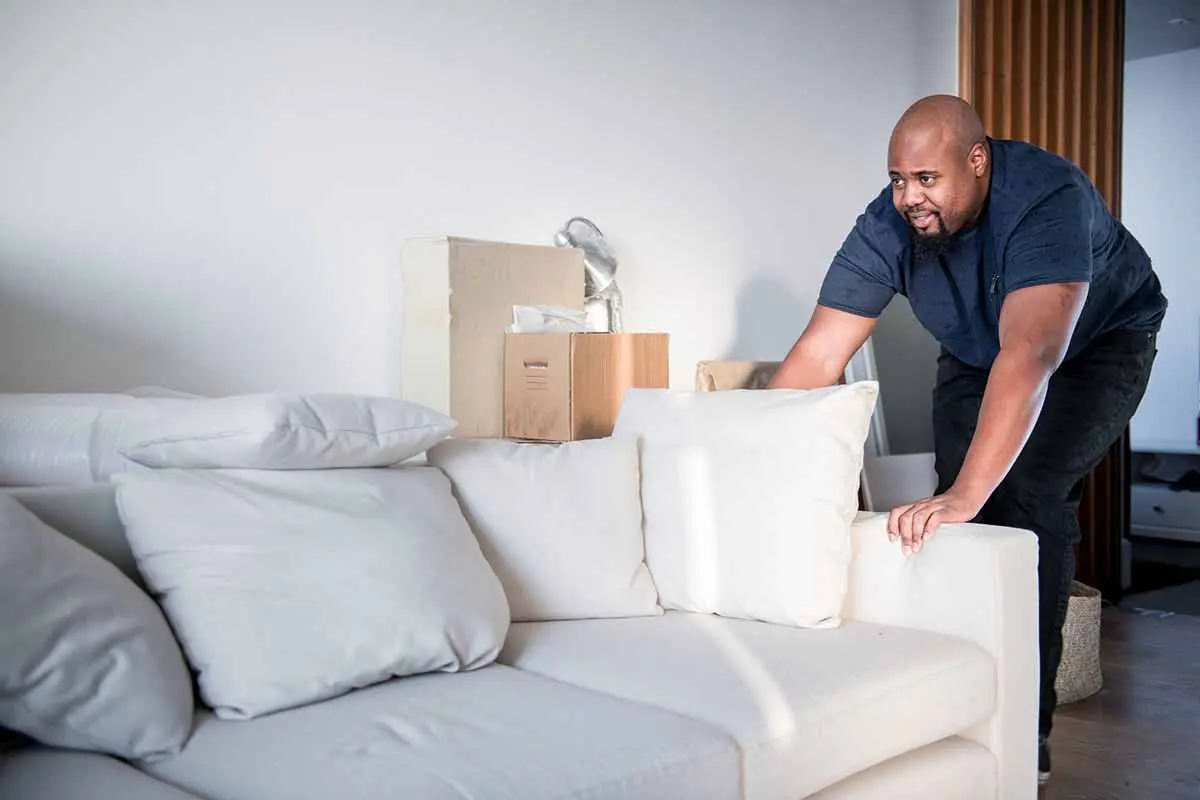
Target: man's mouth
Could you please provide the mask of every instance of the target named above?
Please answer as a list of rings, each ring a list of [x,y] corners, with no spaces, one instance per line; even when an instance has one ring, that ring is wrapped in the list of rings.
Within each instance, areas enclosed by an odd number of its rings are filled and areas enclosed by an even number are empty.
[[[908,212],[907,217],[910,223],[915,227],[921,230],[925,230],[932,226],[937,218],[936,212],[930,211],[919,211],[917,212]]]

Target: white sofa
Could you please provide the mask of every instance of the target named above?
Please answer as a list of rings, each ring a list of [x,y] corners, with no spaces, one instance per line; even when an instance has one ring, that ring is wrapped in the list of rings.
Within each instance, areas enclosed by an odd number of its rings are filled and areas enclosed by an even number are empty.
[[[738,800],[820,798],[1019,800],[1036,796],[1037,627],[1036,622],[1036,540],[1029,532],[972,525],[948,525],[915,556],[904,556],[885,534],[886,515],[861,513],[851,527],[849,565],[840,623],[829,627],[807,627],[683,611],[586,619],[510,621],[496,660],[476,667],[390,678],[248,719],[223,718],[198,699],[190,734],[178,752],[150,759],[119,759],[99,752],[25,744],[0,754],[0,798],[163,800],[190,797],[218,800],[388,800],[539,800],[543,798]],[[139,587],[147,587],[111,484],[25,488],[6,492],[50,527],[104,557]],[[440,471],[438,466],[416,464],[399,470]],[[489,524],[465,511],[475,531]],[[354,477],[331,469],[329,480]]]

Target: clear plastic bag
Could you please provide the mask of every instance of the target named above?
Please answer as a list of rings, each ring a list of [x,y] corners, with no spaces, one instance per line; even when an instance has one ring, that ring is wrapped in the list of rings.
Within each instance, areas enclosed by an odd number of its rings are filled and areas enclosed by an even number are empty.
[[[513,323],[506,328],[507,333],[560,332],[591,332],[586,311],[561,307],[560,306],[513,306]]]

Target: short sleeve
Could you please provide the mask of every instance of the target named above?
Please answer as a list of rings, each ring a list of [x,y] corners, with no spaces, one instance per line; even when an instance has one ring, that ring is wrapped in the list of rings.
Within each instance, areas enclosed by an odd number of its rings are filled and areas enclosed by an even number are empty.
[[[1088,193],[1079,185],[1069,185],[1052,193],[1030,210],[1018,224],[1006,244],[1003,261],[1005,291],[1010,292],[1031,286],[1057,283],[1090,282],[1092,275],[1092,256],[1091,233],[1093,211]]]
[[[897,292],[900,252],[901,246],[894,242],[895,236],[886,225],[872,215],[869,211],[860,217],[836,254],[825,276],[818,299],[819,305],[864,317],[874,318],[880,315]]]

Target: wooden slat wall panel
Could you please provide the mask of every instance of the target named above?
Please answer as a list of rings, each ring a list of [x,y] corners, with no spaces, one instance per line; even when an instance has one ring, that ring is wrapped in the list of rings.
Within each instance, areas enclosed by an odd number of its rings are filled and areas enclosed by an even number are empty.
[[[1026,140],[1071,159],[1087,172],[1115,212],[1120,213],[1121,129],[1123,88],[1125,0],[960,0],[960,94],[977,109],[990,136]],[[1077,579],[1101,589],[1110,600],[1120,594],[1120,543],[1129,527],[1129,448],[1127,432],[1086,481],[1080,515],[1085,537],[1078,553]]]
[[[1120,127],[1124,49],[1124,3],[1120,0],[964,0],[962,96],[974,105],[992,136],[1030,141],[1072,159],[1088,173],[1114,209],[1119,209]]]

